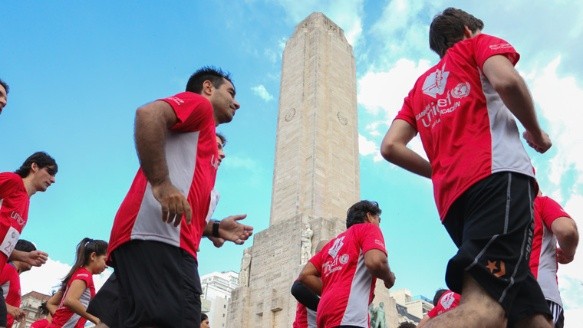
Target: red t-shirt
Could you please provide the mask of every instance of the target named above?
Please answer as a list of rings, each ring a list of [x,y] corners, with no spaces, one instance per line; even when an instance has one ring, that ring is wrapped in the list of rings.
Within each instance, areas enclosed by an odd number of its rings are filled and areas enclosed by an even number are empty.
[[[115,218],[110,237],[108,255],[123,243],[133,240],[149,240],[163,242],[183,249],[195,257],[206,223],[205,219],[211,202],[211,192],[214,186],[218,164],[218,150],[216,142],[213,109],[211,103],[201,95],[189,92],[184,92],[161,100],[171,105],[179,121],[170,130],[165,143],[166,158],[172,183],[185,195],[192,209],[193,218],[190,225],[183,219],[178,227],[161,221],[161,205],[153,196],[151,187],[141,169],[139,169],[130,189],[119,209]]]
[[[296,309],[296,314],[295,319],[292,326],[294,328],[317,328],[316,321],[316,312],[307,308],[307,307],[302,304],[298,302]]]
[[[384,239],[381,230],[377,225],[368,223],[355,224],[332,240],[319,252],[312,257],[310,261],[320,273],[323,285],[322,293],[317,310],[317,322],[319,327],[335,327],[339,325],[351,325],[365,327],[369,326],[368,308],[373,299],[376,280],[368,271],[364,263],[364,254],[368,251],[374,249],[380,250],[386,254]]]
[[[93,280],[93,274],[83,267],[76,270],[75,272],[68,282],[65,291],[58,307],[54,314],[51,322],[49,326],[51,328],[58,328],[66,326],[68,327],[83,328],[87,320],[74,312],[68,307],[64,305],[64,300],[65,300],[70,287],[73,281],[77,280],[81,280],[85,283],[86,287],[79,300],[83,305],[86,308],[95,294],[95,288]]]
[[[27,222],[30,198],[27,192],[22,179],[19,175],[9,172],[0,173],[0,270],[5,264],[7,259],[11,254],[22,231]]]
[[[530,261],[529,263],[531,271],[539,283],[546,299],[550,300],[562,306],[561,298],[558,287],[557,276],[558,267],[556,253],[556,246],[557,242],[556,238],[552,232],[552,223],[557,219],[562,217],[571,218],[557,202],[550,198],[545,196],[537,196],[534,201],[534,229]]]
[[[431,319],[436,316],[451,310],[459,305],[461,297],[462,296],[452,291],[447,291],[442,294],[437,303],[427,314]]]
[[[48,327],[50,323],[49,323],[48,319],[41,319],[36,321],[31,324],[30,328],[46,328]]]
[[[521,141],[516,123],[513,116],[482,72],[484,63],[489,58],[496,55],[506,56],[514,65],[518,61],[519,55],[510,44],[503,40],[486,34],[480,34],[475,37],[458,42],[448,50],[440,62],[422,75],[404,100],[403,106],[395,118],[406,121],[419,133],[424,149],[431,164],[435,199],[440,218],[444,219],[451,204],[472,185],[494,173],[508,171],[520,173],[534,177],[532,165]]]
[[[21,288],[19,275],[17,270],[12,263],[7,263],[4,267],[0,273],[0,285],[2,289],[3,295],[6,303],[10,305],[18,308],[21,304]],[[7,318],[7,328],[11,328],[14,322],[14,317],[8,313]]]

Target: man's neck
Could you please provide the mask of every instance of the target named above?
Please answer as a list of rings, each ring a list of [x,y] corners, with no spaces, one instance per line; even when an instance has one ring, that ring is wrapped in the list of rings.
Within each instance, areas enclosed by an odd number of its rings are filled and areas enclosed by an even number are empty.
[[[23,178],[23,182],[28,195],[30,197],[37,192],[36,188],[33,186],[32,181],[29,174],[29,176],[25,178]]]

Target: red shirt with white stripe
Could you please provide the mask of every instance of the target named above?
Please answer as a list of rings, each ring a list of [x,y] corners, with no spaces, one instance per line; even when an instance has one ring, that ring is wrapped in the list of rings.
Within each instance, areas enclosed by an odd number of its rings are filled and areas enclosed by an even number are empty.
[[[130,189],[116,215],[110,237],[108,255],[123,243],[133,240],[147,240],[163,242],[183,249],[196,258],[196,254],[206,223],[205,219],[211,202],[211,192],[214,186],[218,164],[218,151],[215,135],[215,125],[212,105],[204,96],[190,92],[184,92],[162,100],[172,107],[178,119],[177,123],[171,127],[165,142],[165,151],[171,182],[185,195],[192,209],[192,222],[188,225],[183,218],[177,227],[162,221],[161,206],[152,193],[151,187],[141,169],[139,169]]]
[[[439,63],[420,76],[404,101],[403,106],[396,117],[409,123],[420,135],[423,146],[431,165],[435,199],[440,218],[444,219],[451,204],[472,185],[494,173],[508,171],[520,173],[534,177],[533,167],[521,141],[515,119],[483,73],[484,62],[492,56],[501,55],[509,59],[512,64],[516,64],[520,56],[511,45],[502,39],[484,34],[480,34],[475,37],[458,42],[448,50]]]
[[[23,229],[27,222],[30,200],[30,198],[24,185],[23,179],[17,174],[9,172],[0,173],[0,265],[0,269],[5,265],[16,244]]]
[[[11,262],[5,265],[0,274],[0,285],[2,289],[3,295],[6,303],[12,306],[19,308],[21,304],[21,288],[19,275],[17,270]],[[7,313],[7,328],[11,328],[14,322],[14,317]]]
[[[308,308],[302,304],[298,302],[296,309],[296,314],[295,319],[292,326],[294,328],[317,328],[316,321],[316,312]]]
[[[446,291],[440,297],[437,304],[427,313],[428,317],[432,318],[436,316],[451,310],[459,305],[461,297],[462,296],[452,291]]]
[[[556,253],[556,247],[557,241],[551,229],[552,223],[557,219],[562,217],[571,218],[557,202],[550,198],[545,196],[537,196],[534,201],[534,229],[531,254],[529,265],[532,272],[541,287],[545,298],[554,302],[562,306],[562,303],[558,287],[557,276],[558,267]]]
[[[322,293],[317,310],[317,319],[318,327],[335,327],[341,325],[351,325],[363,327],[369,327],[369,315],[368,308],[373,299],[376,280],[369,272],[364,263],[364,254],[368,251],[374,249],[380,250],[386,254],[384,239],[381,230],[377,225],[369,223],[359,223],[352,226],[332,240],[319,252],[312,257],[310,261],[320,273],[323,285]]]
[[[69,280],[60,302],[59,306],[53,315],[52,320],[49,326],[51,328],[83,328],[87,320],[74,312],[68,307],[63,304],[71,285],[76,280],[82,280],[86,286],[85,290],[83,291],[79,300],[84,307],[87,308],[88,304],[95,294],[95,288],[93,279],[93,275],[90,271],[83,267],[77,269]]]

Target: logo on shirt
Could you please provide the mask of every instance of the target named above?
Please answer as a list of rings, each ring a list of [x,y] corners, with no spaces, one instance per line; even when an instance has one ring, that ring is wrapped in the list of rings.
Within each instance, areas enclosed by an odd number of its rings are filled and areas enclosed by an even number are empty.
[[[421,122],[422,125],[427,128],[432,128],[440,122],[441,115],[447,114],[453,112],[461,106],[461,99],[467,97],[470,92],[470,84],[467,82],[460,82],[455,87],[450,90],[446,90],[447,80],[450,74],[445,68],[445,63],[441,68],[437,68],[434,72],[428,75],[425,80],[422,87],[423,93],[435,99],[425,106],[423,110],[416,115],[416,120]]]
[[[174,96],[172,97],[166,98],[169,100],[173,101],[176,105],[180,105],[184,104],[184,100],[178,97]]]
[[[10,217],[16,221],[20,226],[23,226],[26,222],[22,216],[17,212],[16,211],[12,211],[10,215]]]
[[[448,309],[451,307],[455,300],[454,294],[452,292],[448,292],[450,293],[446,293],[441,299],[440,302],[442,306],[444,309]]]
[[[332,247],[328,250],[328,254],[334,259],[332,261],[328,261],[323,264],[323,271],[324,275],[328,275],[334,272],[342,269],[342,265],[348,263],[349,258],[349,254],[344,254],[340,256],[337,255],[344,244],[343,241],[346,236],[341,237],[336,239]]]

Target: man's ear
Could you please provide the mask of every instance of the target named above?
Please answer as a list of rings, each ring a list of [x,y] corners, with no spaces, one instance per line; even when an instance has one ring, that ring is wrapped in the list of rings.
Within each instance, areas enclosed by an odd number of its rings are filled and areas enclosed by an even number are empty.
[[[31,169],[31,173],[35,173],[40,170],[40,168],[37,163],[33,162],[30,167]]]
[[[374,215],[373,215],[369,212],[367,212],[365,220],[365,222],[371,223],[374,217]]]
[[[471,38],[475,35],[474,34],[468,26],[464,26],[464,38],[467,39]]]
[[[209,96],[212,94],[214,87],[214,86],[210,80],[205,80],[203,83],[202,93]]]

